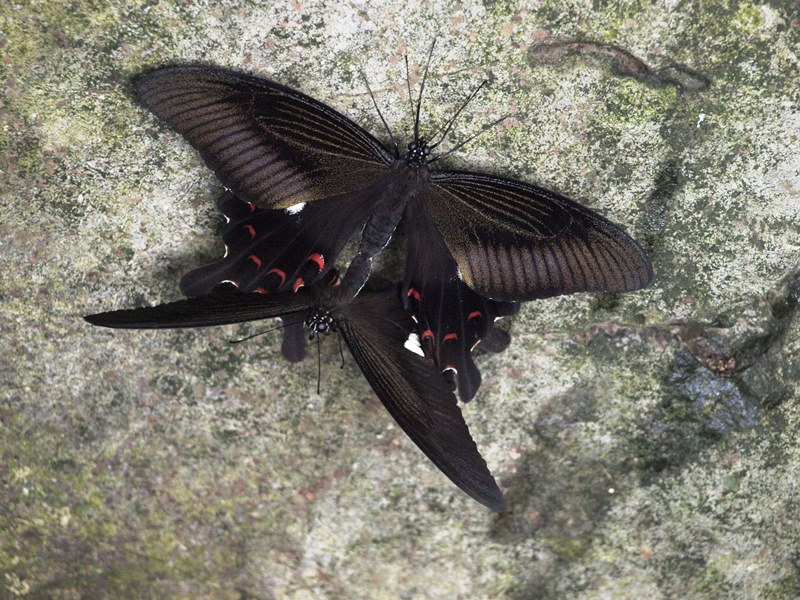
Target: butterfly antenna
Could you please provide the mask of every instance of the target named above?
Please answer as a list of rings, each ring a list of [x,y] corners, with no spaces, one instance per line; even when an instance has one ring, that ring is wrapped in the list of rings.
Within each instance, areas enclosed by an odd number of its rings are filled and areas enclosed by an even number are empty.
[[[466,139],[447,151],[432,158],[427,161],[429,164],[459,149],[468,143],[494,127],[510,116],[511,115],[506,115],[489,124],[475,134]]]
[[[412,118],[414,117],[415,111],[410,83],[410,73],[407,53],[404,56],[407,80],[407,88]]]
[[[395,157],[399,157],[399,148],[396,139],[393,134],[381,112],[379,108],[375,97],[369,85],[366,75],[363,70],[360,70],[361,75],[364,80],[367,90],[373,102],[373,104],[394,146],[395,152]]]
[[[320,349],[321,345],[320,336],[316,335],[317,346],[318,362],[318,375],[317,390],[317,394],[320,395],[321,391],[321,351]]]
[[[421,105],[421,101],[432,57],[436,42],[435,38],[430,49],[418,96],[414,125],[414,140],[419,139],[419,129]]]
[[[341,360],[341,367],[339,368],[343,369],[345,365],[345,360],[342,347],[342,338],[340,334],[338,337],[338,342]]]
[[[438,142],[432,144],[428,147],[432,150],[442,143],[446,138],[457,118],[464,109],[488,83],[485,79],[468,97],[449,120],[446,124]],[[435,133],[431,135],[431,139],[436,137],[442,129],[441,126]]]
[[[265,330],[256,333],[245,337],[240,339],[228,340],[229,344],[237,344],[271,332],[289,327],[297,324],[302,322],[302,320],[291,323],[282,323],[281,325]]]

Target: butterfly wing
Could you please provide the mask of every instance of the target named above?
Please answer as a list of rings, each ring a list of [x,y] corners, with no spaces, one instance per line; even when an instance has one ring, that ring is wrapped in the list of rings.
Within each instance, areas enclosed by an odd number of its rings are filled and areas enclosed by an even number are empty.
[[[457,383],[459,397],[464,402],[472,400],[481,383],[481,375],[473,360],[471,352],[482,341],[489,337],[489,350],[501,351],[504,347],[502,338],[508,335],[493,327],[494,318],[516,313],[517,303],[498,302],[479,295],[459,279],[457,265],[452,259],[441,235],[430,219],[425,217],[419,204],[411,203],[406,213],[407,231],[407,252],[402,299],[405,307],[417,320],[421,345],[426,357],[432,358],[436,366]]]
[[[498,512],[504,509],[503,496],[471,436],[456,399],[439,371],[427,360],[404,347],[408,335],[414,328],[414,323],[403,309],[396,288],[387,292],[360,296],[342,310],[345,315],[339,320],[340,329],[347,345],[368,381],[390,414],[405,432],[436,466],[459,487],[478,502]]]
[[[143,104],[189,141],[224,185],[242,199],[261,208],[283,208],[297,204],[349,193],[373,186],[382,189],[383,183],[378,182],[394,158],[379,142],[362,128],[333,109],[295,90],[271,81],[221,69],[198,66],[181,66],[161,69],[144,76],[136,82],[136,89]]]
[[[329,270],[347,241],[363,224],[375,201],[375,196],[366,196],[358,192],[345,196],[307,205],[296,213],[284,210],[266,210],[239,199],[230,192],[225,192],[218,201],[218,207],[228,220],[222,235],[227,254],[221,260],[196,268],[185,275],[181,282],[181,291],[189,297],[207,293],[223,281],[233,282],[242,292],[257,291],[267,293],[295,290],[302,286],[310,287],[320,281]]]
[[[182,328],[210,326],[238,323],[274,317],[286,317],[291,323],[293,315],[301,321],[303,312],[315,304],[316,295],[303,288],[296,293],[265,295],[257,293],[243,293],[234,288],[215,292],[205,295],[150,307],[112,311],[84,316],[85,320],[94,325],[114,328],[137,329]]]
[[[619,292],[640,289],[652,280],[652,268],[642,248],[619,227],[598,214],[557,193],[525,183],[478,173],[438,171],[431,173],[432,181],[421,200],[427,213],[440,232],[466,284],[480,294],[497,300],[522,301],[578,292]]]
[[[478,347],[491,352],[503,352],[510,342],[510,335],[494,325],[494,320],[500,316],[516,313],[519,307],[518,303],[500,303],[481,296],[469,288],[453,274],[453,276],[408,288],[405,295],[405,307],[417,318],[421,345],[425,356],[433,359],[434,363],[457,388],[461,402],[468,402],[473,399],[481,384],[482,378],[473,358],[473,351]]]

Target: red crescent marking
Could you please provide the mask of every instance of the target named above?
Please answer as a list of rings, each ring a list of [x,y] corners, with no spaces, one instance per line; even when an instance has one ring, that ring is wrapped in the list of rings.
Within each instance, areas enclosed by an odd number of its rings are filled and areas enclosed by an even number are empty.
[[[276,268],[273,268],[266,273],[267,276],[273,273],[275,273],[281,278],[281,282],[279,286],[277,287],[283,287],[283,284],[284,286],[286,280],[286,276],[285,272],[280,269]]]
[[[468,315],[467,320],[468,321],[476,317],[481,317],[482,315],[483,314],[479,311],[473,311]]]
[[[421,337],[422,340],[424,340],[435,337],[432,331],[433,330],[427,329],[426,330],[422,332]]]
[[[255,229],[252,225],[246,223],[245,227],[248,231],[252,239],[253,238],[254,238],[256,234],[256,230]]]
[[[247,257],[254,262],[256,264],[257,268],[261,268],[262,264],[262,262],[260,258],[253,254]]]
[[[310,261],[316,263],[321,271],[324,268],[325,262],[323,255],[319,253],[313,253],[308,257],[307,261]]]
[[[459,336],[455,333],[449,333],[444,336],[443,341],[444,342],[451,340],[457,340]]]
[[[257,292],[261,294],[266,294],[268,293],[266,289],[262,287],[258,287],[254,290]]]
[[[301,278],[297,278],[292,287],[293,291],[295,292],[302,287],[304,287],[304,280]]]
[[[251,213],[256,211],[257,209],[257,208],[254,204],[250,203],[248,203],[249,207],[249,209]]]
[[[420,301],[421,297],[420,293],[415,289],[413,288],[409,288],[407,294],[409,297],[413,297],[416,301]]]

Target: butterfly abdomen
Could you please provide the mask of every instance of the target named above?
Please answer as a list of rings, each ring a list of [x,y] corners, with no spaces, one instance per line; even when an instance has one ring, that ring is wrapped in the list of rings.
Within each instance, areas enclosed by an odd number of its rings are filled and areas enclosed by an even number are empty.
[[[419,195],[420,183],[420,173],[416,170],[409,169],[400,161],[394,175],[382,193],[382,197],[364,227],[362,234],[360,249],[372,257],[383,249],[391,238],[402,216],[407,204]]]
[[[354,295],[362,287],[369,275],[372,259],[388,244],[404,213],[407,205],[418,197],[423,181],[422,177],[427,177],[427,173],[420,169],[410,169],[401,158],[395,165],[381,194],[380,200],[375,206],[362,231],[358,252],[349,267],[343,283]]]

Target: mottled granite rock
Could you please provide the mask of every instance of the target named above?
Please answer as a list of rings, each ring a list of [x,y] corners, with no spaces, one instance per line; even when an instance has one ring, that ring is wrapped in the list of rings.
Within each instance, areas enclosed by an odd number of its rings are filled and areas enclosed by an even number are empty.
[[[77,2],[7,4],[0,7],[0,271],[0,597],[67,598],[796,598],[800,596],[800,401],[799,255],[800,179],[800,19],[796,2],[672,3],[543,2],[515,10],[507,3],[305,2],[287,3]],[[316,364],[285,365],[272,338],[232,347],[227,342],[259,326],[174,332],[121,332],[93,329],[79,318],[89,312],[176,299],[180,274],[221,252],[214,201],[221,188],[193,151],[136,103],[130,82],[142,71],[163,65],[198,61],[240,68],[287,83],[328,102],[382,136],[380,124],[357,72],[366,70],[385,116],[396,132],[410,129],[402,56],[419,66],[433,38],[439,42],[424,108],[426,125],[440,125],[483,77],[493,84],[458,122],[456,140],[508,112],[514,121],[464,148],[450,164],[520,177],[567,193],[621,223],[648,246],[658,276],[650,289],[618,297],[574,296],[528,304],[510,326],[515,339],[506,354],[479,358],[486,383],[464,414],[508,498],[509,512],[498,517],[468,499],[435,470],[392,423],[350,360],[340,370],[336,343],[323,348],[323,393],[316,395]],[[390,250],[382,261],[388,271],[400,261]],[[543,44],[570,51],[542,54]]]

